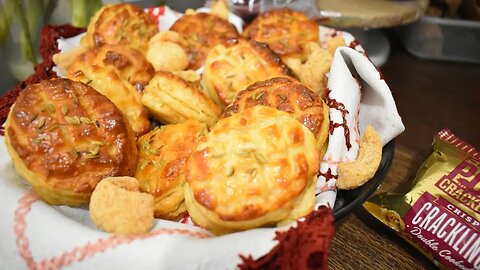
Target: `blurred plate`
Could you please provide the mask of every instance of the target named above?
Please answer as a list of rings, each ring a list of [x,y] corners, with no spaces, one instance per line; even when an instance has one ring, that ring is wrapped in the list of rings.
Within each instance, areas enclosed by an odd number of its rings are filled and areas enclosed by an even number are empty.
[[[402,25],[418,20],[428,3],[426,0],[400,0],[392,1],[378,0],[317,0],[320,16],[320,23],[327,26],[344,28],[349,27],[374,28],[387,27]]]
[[[356,189],[350,190],[342,190],[338,192],[333,211],[333,214],[337,223],[340,221],[353,211],[370,197],[376,190],[384,180],[386,178],[389,168],[391,165],[394,157],[395,147],[395,141],[393,140],[386,144],[383,148],[382,154],[382,158],[378,169],[376,173],[373,178],[364,185]]]

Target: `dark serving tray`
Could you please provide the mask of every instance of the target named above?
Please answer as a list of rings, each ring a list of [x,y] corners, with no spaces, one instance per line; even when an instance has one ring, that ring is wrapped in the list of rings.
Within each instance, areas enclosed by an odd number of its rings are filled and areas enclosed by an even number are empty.
[[[392,163],[394,157],[395,145],[394,139],[387,144],[383,148],[382,154],[382,158],[378,169],[376,173],[373,178],[364,185],[356,189],[350,190],[344,190],[338,191],[333,211],[336,224],[340,221],[353,211],[370,197],[384,180]]]

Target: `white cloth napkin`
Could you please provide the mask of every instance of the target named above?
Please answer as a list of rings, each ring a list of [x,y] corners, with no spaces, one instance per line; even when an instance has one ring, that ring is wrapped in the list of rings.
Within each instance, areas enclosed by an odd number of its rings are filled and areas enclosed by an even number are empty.
[[[64,206],[50,206],[38,199],[21,177],[17,175],[4,144],[4,138],[0,136],[0,268],[13,269],[35,268],[42,269],[55,269],[64,267],[70,269],[233,269],[241,262],[239,254],[250,255],[255,259],[264,255],[277,244],[273,239],[277,230],[283,230],[287,228],[260,228],[217,237],[204,230],[194,226],[171,221],[157,220],[152,231],[144,236],[133,237],[117,236],[101,231],[92,222],[86,209],[75,208]],[[351,131],[352,148],[348,151],[345,146],[345,137],[342,128],[336,128],[331,136],[327,153],[329,160],[322,163],[323,173],[329,168],[337,169],[332,164],[339,160],[354,160],[358,149],[358,138],[367,125],[372,125],[379,134],[384,144],[402,132],[404,128],[395,106],[390,90],[373,65],[362,53],[343,46],[336,51],[329,75],[330,98],[342,103],[349,112],[347,116],[347,125]],[[320,177],[318,186],[317,204],[334,206],[336,193],[330,181],[326,182]],[[333,34],[332,29],[320,27],[320,35],[323,42]],[[330,109],[331,120],[335,123],[342,121],[341,115],[334,109]],[[348,44],[355,39],[346,32],[335,32],[343,36]],[[166,8],[164,18],[178,18],[178,13],[171,13]],[[359,82],[364,87],[360,90],[357,81],[352,74],[358,74]]]

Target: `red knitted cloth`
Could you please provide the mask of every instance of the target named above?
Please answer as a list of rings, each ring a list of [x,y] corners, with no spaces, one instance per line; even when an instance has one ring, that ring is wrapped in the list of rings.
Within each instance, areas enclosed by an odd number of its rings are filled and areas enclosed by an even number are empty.
[[[86,30],[83,28],[77,28],[70,25],[47,25],[42,28],[39,51],[43,61],[34,68],[34,73],[14,87],[7,91],[0,99],[0,135],[5,135],[2,126],[5,122],[9,112],[10,108],[16,100],[21,90],[22,90],[28,85],[38,83],[43,80],[57,77],[56,73],[51,69],[54,65],[52,57],[55,53],[59,52],[57,44],[57,39],[61,37],[68,38],[80,34]]]
[[[298,222],[297,226],[291,228],[287,231],[283,232],[277,232],[275,239],[280,242],[266,255],[256,261],[250,256],[247,257],[240,255],[243,262],[237,266],[242,270],[255,270],[259,269],[278,270],[299,270],[328,269],[329,247],[335,230],[333,225],[334,220],[331,209],[327,207],[321,207],[319,210],[315,211],[306,217],[304,221]]]

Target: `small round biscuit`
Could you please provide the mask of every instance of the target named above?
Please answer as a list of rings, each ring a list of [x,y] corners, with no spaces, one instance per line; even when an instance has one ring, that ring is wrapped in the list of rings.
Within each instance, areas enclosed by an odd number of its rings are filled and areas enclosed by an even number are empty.
[[[129,177],[107,177],[98,184],[92,194],[89,206],[89,213],[92,220],[97,226],[107,232],[129,235],[138,235],[146,233],[152,228],[154,221],[153,197],[149,194],[140,192],[138,182],[135,178]]]
[[[183,48],[186,42],[177,32],[171,31],[164,32],[158,32],[155,36],[151,38],[146,56],[149,62],[152,64],[156,71],[165,71],[172,72],[184,70],[188,65],[188,56],[186,50]]]
[[[21,92],[8,117],[5,132],[5,143],[18,173],[30,183],[37,194],[49,204],[80,205],[87,202],[97,183],[102,179],[109,176],[130,176],[134,174],[137,158],[137,151],[135,143],[135,136],[130,126],[121,113],[112,102],[89,86],[79,82],[71,81],[67,79],[53,79],[30,85]]]
[[[190,215],[195,222],[216,234],[220,234],[292,221],[309,213],[314,208],[314,182],[319,165],[319,155],[315,148],[316,141],[312,133],[289,114],[275,109],[263,106],[256,106],[227,118],[222,119],[212,128],[210,133],[200,139],[195,151],[191,155],[186,164],[186,172],[185,201]]]
[[[186,161],[195,147],[198,137],[208,132],[206,125],[192,119],[180,124],[173,124],[162,126],[153,130],[140,138],[137,142],[139,156],[135,178],[139,180],[140,190],[153,195],[154,199],[155,217],[159,218],[175,220],[186,212],[186,207],[184,202],[183,187],[185,180],[184,170]]]
[[[293,79],[284,77],[280,77],[258,82],[249,86],[248,88],[240,92],[233,103],[225,109],[224,116],[227,117],[251,107],[259,105],[272,107],[290,114],[298,120],[312,132],[317,140],[317,149],[320,151],[326,143],[328,138],[329,126],[329,108],[324,102],[319,95],[315,93],[303,84]]]
[[[213,125],[217,120],[222,111],[218,106],[197,87],[178,76],[168,72],[158,71],[145,89],[142,96],[142,102],[156,119],[166,124],[172,123],[181,123],[189,119],[193,119],[206,124],[209,126]]]
[[[319,42],[319,29],[318,25],[315,21],[310,19],[303,13],[286,8],[281,8],[265,12],[256,17],[253,21],[244,31],[242,35],[246,37],[260,42],[267,43],[273,51],[282,57],[286,56],[304,59],[304,52],[303,45],[309,42]]]
[[[148,62],[143,54],[137,50],[125,45],[114,45],[106,44],[99,47],[91,48],[77,57],[68,69],[68,73],[73,73],[78,70],[81,70],[93,65],[110,68],[116,71],[124,79],[134,86],[137,91],[142,91],[143,89],[154,75],[154,70],[151,64]]]
[[[267,45],[253,40],[249,41],[242,38],[236,38],[227,41],[225,44],[219,44],[212,49],[208,55],[205,64],[204,72],[202,77],[205,88],[214,101],[222,107],[224,107],[232,102],[238,93],[254,82],[261,81],[274,77],[287,76],[292,74],[286,65],[284,65],[279,57],[269,49]]]
[[[124,115],[126,119],[133,129],[138,137],[146,133],[150,130],[150,122],[148,118],[147,110],[143,107],[141,99],[141,94],[135,90],[133,86],[123,79],[114,71],[104,67],[92,65],[93,66],[84,66],[82,69],[68,75],[69,78],[76,81],[80,81],[89,85],[99,92],[107,97]]]
[[[106,44],[121,44],[133,47],[145,54],[147,52],[149,39],[158,32],[158,26],[153,17],[146,13],[139,7],[131,4],[124,3],[120,4],[106,5],[96,12],[92,18],[87,28],[86,37],[86,42],[88,47],[97,47]]]
[[[194,13],[196,14],[185,15],[180,18],[171,26],[170,30],[177,32],[186,39],[186,43],[185,48],[188,53],[189,62],[188,69],[197,69],[203,65],[209,51],[216,45],[224,42],[231,38],[235,38],[239,35],[234,25],[223,19],[214,15],[206,13]]]

